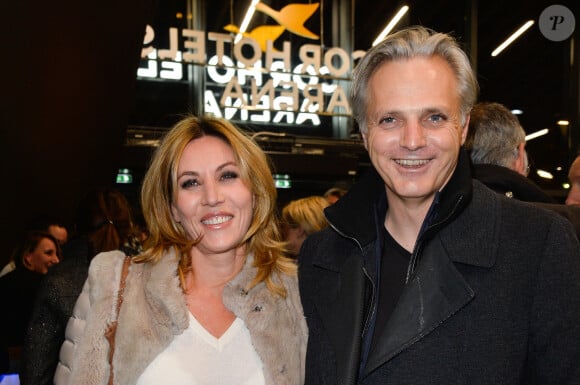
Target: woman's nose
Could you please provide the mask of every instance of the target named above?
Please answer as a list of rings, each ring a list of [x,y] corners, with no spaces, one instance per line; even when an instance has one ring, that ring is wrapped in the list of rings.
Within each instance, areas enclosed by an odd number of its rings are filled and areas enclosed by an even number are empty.
[[[211,182],[206,182],[204,185],[204,199],[203,203],[207,205],[211,206],[215,205],[220,202],[220,189],[217,183],[213,181],[209,181]]]

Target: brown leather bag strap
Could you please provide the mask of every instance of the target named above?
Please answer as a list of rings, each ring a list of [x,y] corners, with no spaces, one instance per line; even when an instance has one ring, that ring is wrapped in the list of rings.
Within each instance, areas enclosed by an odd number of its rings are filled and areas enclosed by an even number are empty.
[[[120,310],[123,300],[123,293],[125,288],[126,280],[131,259],[127,256],[124,260],[123,263],[117,299],[116,313],[115,318],[108,328],[105,333],[105,337],[107,338],[110,347],[109,352],[109,360],[110,372],[108,384],[113,385],[113,358],[115,346],[115,338],[117,326],[117,322]]]

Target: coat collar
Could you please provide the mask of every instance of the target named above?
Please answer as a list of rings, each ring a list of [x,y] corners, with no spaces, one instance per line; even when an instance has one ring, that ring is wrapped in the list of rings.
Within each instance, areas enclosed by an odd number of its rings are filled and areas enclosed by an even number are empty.
[[[371,168],[349,191],[346,195],[334,204],[325,209],[325,215],[331,227],[341,235],[354,240],[361,249],[366,245],[377,240],[377,227],[376,218],[381,217],[376,215],[376,205],[385,194],[385,186],[383,180],[375,169]],[[457,166],[450,180],[437,197],[437,207],[429,221],[424,227],[423,238],[428,239],[438,232],[440,228],[445,227],[461,214],[471,201],[473,191],[469,157],[468,153],[461,148]],[[321,255],[314,262],[331,270],[338,271],[340,263],[335,256]]]
[[[490,164],[472,164],[472,170],[474,178],[480,181],[488,187],[497,192],[505,195],[510,198],[514,198],[521,201],[551,203],[557,203],[552,198],[537,185],[528,178],[506,167]]]
[[[443,243],[438,238],[433,240],[425,251],[417,272],[405,288],[394,311],[385,328],[379,336],[373,352],[371,350],[363,376],[373,371],[402,351],[428,334],[439,326],[474,298],[475,294],[471,288],[448,257]]]

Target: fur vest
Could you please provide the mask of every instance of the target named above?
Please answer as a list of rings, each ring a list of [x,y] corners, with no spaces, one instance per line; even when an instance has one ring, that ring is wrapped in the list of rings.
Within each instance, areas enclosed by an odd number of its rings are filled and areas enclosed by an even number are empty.
[[[171,250],[157,263],[131,264],[127,278],[123,304],[119,313],[113,363],[115,384],[133,385],[153,359],[169,345],[175,336],[180,334],[189,326],[188,311],[177,274],[177,256]],[[296,277],[281,277],[281,281],[287,290],[286,298],[271,295],[263,282],[248,291],[246,287],[256,274],[256,270],[252,265],[253,258],[249,256],[242,271],[225,286],[223,296],[224,304],[238,317],[244,321],[249,331],[255,348],[263,363],[265,380],[267,385],[303,385],[307,335],[307,329],[299,296]],[[107,385],[109,366],[108,362],[109,346],[105,336],[105,331],[115,315],[116,300],[124,254],[118,250],[99,254],[93,259],[83,291],[78,299],[66,332],[66,340],[61,349],[60,360],[55,376],[55,384]]]

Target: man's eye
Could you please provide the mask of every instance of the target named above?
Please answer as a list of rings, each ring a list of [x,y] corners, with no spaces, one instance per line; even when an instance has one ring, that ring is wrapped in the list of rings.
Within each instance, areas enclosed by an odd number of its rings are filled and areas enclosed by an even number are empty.
[[[446,120],[444,116],[441,114],[432,114],[434,115],[430,115],[429,120],[433,122],[442,122]]]
[[[393,124],[395,122],[395,118],[391,116],[389,116],[381,119],[380,123],[383,124]]]

